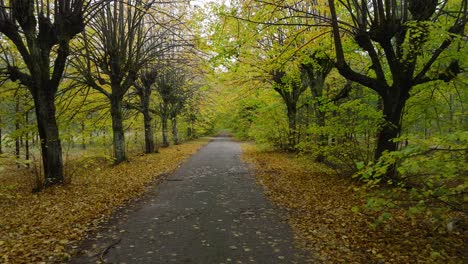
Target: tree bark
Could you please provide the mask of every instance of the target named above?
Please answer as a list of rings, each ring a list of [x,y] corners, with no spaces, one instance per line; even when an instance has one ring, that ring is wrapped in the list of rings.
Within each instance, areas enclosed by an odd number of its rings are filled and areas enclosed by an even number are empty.
[[[161,115],[162,129],[162,147],[167,147],[169,146],[168,135],[168,117],[165,115]]]
[[[116,96],[110,96],[111,106],[112,127],[113,135],[113,141],[115,164],[118,164],[126,160],[125,141],[123,125],[122,104],[122,99]]]
[[[30,133],[28,132],[26,132],[25,135],[25,159],[28,160],[30,159],[30,150],[29,137]],[[25,123],[28,127],[29,123],[29,111],[26,111],[25,116]],[[27,165],[29,168],[29,163]]]
[[[308,86],[314,99],[313,102],[313,109],[315,117],[315,123],[319,128],[323,128],[325,125],[325,113],[322,109],[323,105],[323,93],[325,85],[325,79],[334,67],[333,61],[320,50],[316,50],[309,55],[310,60],[300,64],[301,72],[301,81]],[[316,138],[318,146],[319,146],[315,160],[318,162],[323,162],[325,158],[323,153],[323,149],[328,143],[328,137],[321,132]]]
[[[193,135],[192,131],[192,127],[190,125],[187,129],[187,138],[192,139],[192,135]]]
[[[328,137],[322,132],[321,131],[317,138],[319,147],[317,155],[315,159],[315,161],[319,162],[323,162],[325,159],[323,148],[327,146],[328,142]],[[325,125],[325,112],[321,111],[317,106],[314,110],[315,110],[316,121],[316,125],[320,128],[323,128]]]
[[[143,118],[144,123],[145,137],[145,153],[152,153],[157,152],[154,137],[152,122],[153,119],[150,113],[150,100],[152,89],[151,91],[151,86],[154,82],[153,75],[149,73],[140,77],[142,80],[143,84],[141,87],[139,86],[136,87],[137,93],[139,95],[140,101],[141,110],[140,110],[143,115],[144,119]]]
[[[177,123],[177,117],[173,117],[171,121],[172,127],[172,133],[174,144],[176,145],[180,144],[178,128]]]
[[[297,106],[296,102],[287,102],[287,107],[288,127],[289,131],[288,132],[288,147],[290,150],[294,150],[297,142]]]
[[[157,133],[152,134],[154,135],[154,141],[155,149],[154,153],[159,153],[158,142]],[[157,131],[157,129],[159,125],[158,120],[154,119],[152,120],[155,120],[153,128],[154,127]]]
[[[45,178],[44,187],[46,187],[63,182],[64,178],[63,171],[62,151],[58,128],[55,115],[56,111],[54,103],[55,97],[54,93],[48,92],[48,89],[43,88],[41,89],[36,89],[36,93],[33,95],[34,99],[41,149]]]
[[[314,106],[315,122],[317,126],[321,129],[325,126],[326,122],[326,118],[325,113],[322,109],[323,104],[321,100],[323,99],[323,91],[325,84],[325,78],[329,71],[328,71],[322,75],[317,73],[316,79],[312,82],[310,88],[311,92],[315,99]],[[323,148],[327,146],[328,142],[328,137],[321,131],[317,138],[317,143],[319,147],[317,155],[315,161],[319,162],[323,162],[325,159]]]
[[[15,112],[15,130],[16,134],[15,139],[15,155],[16,159],[19,159],[20,157],[20,150],[21,146],[20,141],[20,137],[21,137],[19,133],[20,127],[19,119],[20,113],[19,115],[20,109],[20,100],[19,95],[16,95]],[[20,167],[19,163],[17,163],[18,168]]]
[[[81,121],[81,147],[84,151],[86,148],[86,143],[85,138],[86,140],[85,131],[85,122],[83,121]]]
[[[2,132],[2,121],[0,116],[0,154],[3,154],[3,140],[2,135],[3,137]]]
[[[151,122],[152,122],[152,118],[150,114],[148,113],[143,113],[144,115],[144,120],[145,140],[145,153],[154,153],[155,151],[155,146],[153,134],[153,130]]]
[[[389,95],[382,98],[383,113],[385,122],[378,133],[375,153],[374,154],[374,159],[377,160],[380,158],[385,151],[394,151],[398,149],[398,143],[393,141],[399,136],[401,131],[402,119],[403,112],[406,102],[410,95],[404,91],[409,91],[409,89],[401,86],[398,87],[392,87],[392,91],[399,91],[388,94]]]
[[[296,145],[298,141],[297,120],[297,103],[301,94],[308,88],[293,81],[289,83],[282,78],[286,76],[286,73],[282,70],[275,70],[270,72],[271,77],[275,84],[273,88],[276,92],[280,94],[286,106],[287,111],[288,125],[288,135],[287,150],[295,150]],[[289,85],[291,85],[291,89],[285,88]]]

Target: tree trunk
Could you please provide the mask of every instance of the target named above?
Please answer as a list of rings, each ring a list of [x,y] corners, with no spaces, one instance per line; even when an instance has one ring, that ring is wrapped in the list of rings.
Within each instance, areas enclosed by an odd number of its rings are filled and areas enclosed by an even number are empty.
[[[169,146],[168,135],[168,120],[167,116],[163,115],[161,115],[162,129],[162,147],[167,147]]]
[[[402,123],[402,115],[406,102],[409,97],[409,94],[404,92],[410,90],[396,86],[392,87],[394,92],[382,98],[384,118],[385,122],[378,133],[375,153],[374,154],[374,160],[378,161],[384,152],[396,151],[398,148],[398,143],[394,141],[400,135]],[[387,170],[385,177],[389,180],[396,180],[397,175],[396,164],[392,164]],[[398,181],[391,181],[392,185]]]
[[[321,129],[325,126],[325,112],[321,110],[323,105],[322,100],[323,95],[323,91],[325,84],[325,77],[329,72],[328,70],[326,73],[316,74],[315,79],[312,83],[310,87],[311,92],[315,99],[314,106],[315,122],[317,126]],[[317,138],[317,143],[319,147],[317,155],[314,161],[322,162],[326,159],[323,152],[323,148],[328,144],[328,137],[321,132],[320,133]]]
[[[58,128],[55,115],[56,110],[54,103],[55,96],[49,92],[45,87],[40,87],[33,95],[34,99],[37,122],[41,148],[42,158],[45,175],[44,188],[56,184],[63,183],[64,178],[63,171],[62,151]]]
[[[32,140],[32,144],[35,146],[36,146],[39,140],[38,136],[39,138],[39,136],[37,132],[33,132]]]
[[[111,96],[111,113],[112,121],[113,141],[115,164],[118,164],[126,160],[125,142],[123,124],[122,106],[122,102],[121,98],[115,96]]]
[[[158,142],[157,133],[153,133],[154,144],[155,148],[154,149],[154,153],[159,153]],[[153,120],[155,120],[154,125],[153,123],[153,128],[157,131],[159,124],[158,120],[154,119],[154,117]]]
[[[28,160],[30,159],[30,146],[29,144],[28,133],[26,133],[25,144],[25,159]],[[28,166],[29,168],[29,163]]]
[[[172,133],[174,144],[176,145],[180,144],[178,129],[177,124],[177,117],[173,117],[171,121],[172,127]]]
[[[382,98],[383,108],[383,113],[385,122],[382,126],[378,134],[377,139],[376,150],[373,158],[377,161],[382,155],[385,151],[389,151],[389,152],[397,150],[398,144],[394,141],[399,135],[401,130],[402,120],[402,116],[405,105],[409,95],[401,91],[410,90],[397,87],[393,87],[394,91],[399,91],[390,94]]]
[[[152,124],[152,117],[150,113],[150,103],[151,89],[151,85],[147,85],[142,87],[137,88],[138,94],[140,98],[140,104],[142,109],[142,113],[144,118],[145,142],[145,153],[152,153],[156,152],[156,149]]]
[[[30,159],[30,150],[29,137],[30,133],[28,132],[26,132],[25,137],[25,159],[28,160]],[[28,125],[29,125],[29,112],[28,110],[25,114],[25,124]],[[29,168],[29,163],[27,165]]]
[[[288,149],[290,150],[294,150],[297,142],[297,107],[296,103],[289,102],[287,105],[288,128]]]
[[[323,162],[325,159],[323,148],[327,146],[328,142],[328,138],[321,130],[320,133],[317,138],[318,142],[317,142],[319,147],[317,155],[315,159],[315,161],[319,162]],[[319,107],[315,107],[316,124],[317,126],[322,129],[325,125],[325,112],[321,111]]]
[[[17,159],[20,157],[20,148],[21,148],[20,144],[19,135],[17,135],[15,139],[15,155]],[[18,132],[20,127],[19,126],[19,122],[17,121],[15,121],[15,130],[17,134]]]
[[[81,147],[84,151],[86,148],[86,143],[85,138],[86,140],[85,131],[85,125],[84,121],[81,121]]]
[[[3,154],[3,129],[2,131],[3,127],[2,118],[0,115],[0,154]]]
[[[2,135],[3,137],[2,133],[2,129],[1,124],[2,126],[1,121],[1,116],[0,118],[0,154],[3,154],[3,145],[2,138],[3,140]]]
[[[188,139],[192,139],[192,129],[190,125],[187,129],[187,137]]]
[[[20,137],[21,137],[19,132],[20,128],[19,117],[20,104],[19,97],[17,94],[16,98],[15,111],[15,134],[16,132],[15,139],[15,155],[16,159],[19,159],[20,157],[20,147],[21,149]],[[19,169],[20,165],[17,160],[17,166]]]
[[[93,131],[90,131],[89,136],[89,140],[88,144],[91,146],[94,145],[93,136]],[[96,136],[99,136],[99,133],[96,133]]]
[[[192,118],[191,122],[191,126],[190,124],[191,128],[191,134],[190,139],[192,139],[196,137],[195,122]]]
[[[393,115],[391,116],[385,116],[385,124],[381,128],[378,134],[377,138],[376,151],[375,149],[374,159],[377,160],[380,158],[385,151],[391,152],[397,150],[397,143],[393,141],[396,137],[397,138],[400,132],[401,120]]]
[[[154,153],[155,151],[155,146],[153,134],[153,129],[151,124],[152,120],[152,118],[150,114],[148,113],[144,113],[144,120],[145,140],[145,153]]]

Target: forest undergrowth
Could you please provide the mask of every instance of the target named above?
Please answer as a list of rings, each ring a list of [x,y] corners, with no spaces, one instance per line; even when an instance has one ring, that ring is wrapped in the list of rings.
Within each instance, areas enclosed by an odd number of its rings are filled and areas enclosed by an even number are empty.
[[[447,232],[444,227],[433,225],[430,218],[422,216],[414,217],[408,217],[403,209],[395,210],[391,219],[378,223],[379,214],[371,211],[357,211],[356,207],[366,203],[365,190],[360,184],[349,177],[345,177],[324,165],[316,163],[306,156],[299,157],[292,154],[260,150],[254,145],[245,143],[243,147],[244,151],[243,158],[254,165],[256,171],[257,181],[263,185],[269,198],[281,207],[286,208],[288,221],[292,226],[299,245],[312,253],[320,263],[463,263],[465,248],[463,232]]]
[[[161,149],[159,154],[136,154],[130,155],[130,162],[124,162],[114,167],[108,159],[101,157],[78,157],[69,161],[67,170],[71,172],[66,184],[52,187],[40,192],[33,193],[34,183],[34,176],[30,171],[13,168],[8,171],[8,165],[0,176],[0,210],[2,214],[0,221],[0,263],[62,263],[70,258],[70,253],[86,233],[96,228],[118,207],[144,193],[148,184],[157,179],[161,175],[171,172],[206,143],[208,139],[201,139]]]

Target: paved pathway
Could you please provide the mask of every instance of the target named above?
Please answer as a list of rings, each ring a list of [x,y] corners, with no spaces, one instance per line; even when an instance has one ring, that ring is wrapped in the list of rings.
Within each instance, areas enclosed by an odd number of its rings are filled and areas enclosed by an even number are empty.
[[[293,236],[289,226],[278,217],[282,212],[268,201],[246,166],[240,159],[241,150],[239,145],[228,137],[218,136],[203,148],[162,183],[155,187],[141,200],[122,210],[97,234],[83,244],[82,255],[74,259],[71,263],[93,263],[101,259],[108,263],[198,263],[202,264],[223,263],[308,263],[311,259],[293,247]]]

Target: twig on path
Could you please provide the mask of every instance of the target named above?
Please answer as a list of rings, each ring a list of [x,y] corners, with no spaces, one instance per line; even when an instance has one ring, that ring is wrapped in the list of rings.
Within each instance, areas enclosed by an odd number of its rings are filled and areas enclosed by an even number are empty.
[[[120,237],[118,240],[108,246],[101,252],[100,257],[100,261],[104,263],[106,263],[106,262],[103,258],[108,252],[110,249],[120,243],[122,239]]]

